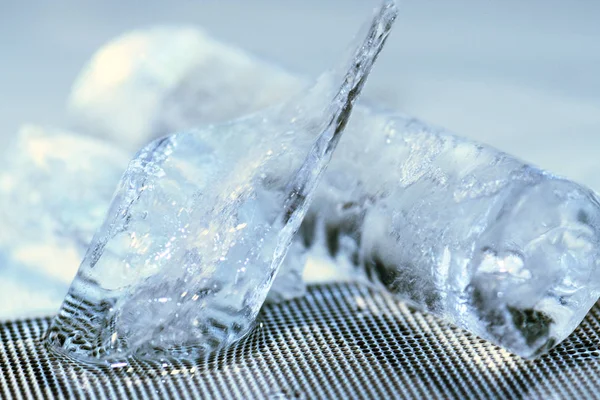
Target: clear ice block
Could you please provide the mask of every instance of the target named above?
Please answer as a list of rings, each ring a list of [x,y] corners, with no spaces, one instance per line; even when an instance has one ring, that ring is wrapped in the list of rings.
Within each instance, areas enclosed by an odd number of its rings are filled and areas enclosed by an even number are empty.
[[[0,272],[3,290],[0,290],[0,319],[52,313],[58,310],[96,229],[102,223],[115,187],[130,157],[123,151],[116,149],[114,145],[61,130],[44,128],[33,125],[25,125],[19,131],[14,141],[4,153],[0,168]]]
[[[105,221],[96,234],[65,300],[48,333],[47,345],[81,360],[106,362],[131,356],[195,358],[232,343],[249,331],[308,206],[319,178],[325,168],[350,116],[353,106],[397,16],[393,1],[385,1],[375,17],[366,37],[354,55],[347,71],[332,78],[343,82],[336,89],[326,77],[306,95],[282,106],[227,123],[159,139],[142,149],[130,163],[119,185]]]
[[[589,189],[536,168],[500,151],[450,134],[406,117],[357,108],[352,122],[316,193],[308,213],[282,268],[282,272],[291,271],[290,280],[298,274],[296,258],[305,257],[307,250],[321,253],[325,250],[343,265],[354,265],[355,273],[401,299],[452,322],[525,358],[533,358],[549,350],[568,336],[582,320],[600,296],[600,204],[597,196]]]
[[[77,129],[73,131],[46,128],[30,124],[19,130],[13,144],[3,151],[0,192],[0,280],[2,287],[0,291],[0,319],[53,314],[57,311],[97,228],[102,224],[115,187],[127,165],[133,147],[155,138],[162,132],[174,132],[244,115],[291,97],[307,86],[306,81],[235,47],[218,42],[197,28],[187,27],[158,27],[127,33],[105,45],[93,56],[74,83],[68,104],[73,124]],[[286,292],[289,281],[287,277],[281,289],[272,293],[279,298],[278,292]],[[298,276],[293,285],[304,286]]]

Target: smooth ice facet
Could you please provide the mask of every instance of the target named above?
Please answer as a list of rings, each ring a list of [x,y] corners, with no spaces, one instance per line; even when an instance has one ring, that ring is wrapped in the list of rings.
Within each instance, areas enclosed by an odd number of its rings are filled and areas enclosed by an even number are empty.
[[[328,77],[307,94],[285,105],[227,123],[158,139],[142,149],[130,163],[120,183],[104,224],[97,232],[65,300],[48,333],[47,344],[54,349],[82,360],[105,361],[131,356],[195,358],[227,345],[243,336],[251,327],[307,208],[317,183],[345,127],[355,102],[391,28],[396,12],[393,2],[385,2],[352,60],[348,72]],[[332,78],[343,82],[336,88],[328,81]]]

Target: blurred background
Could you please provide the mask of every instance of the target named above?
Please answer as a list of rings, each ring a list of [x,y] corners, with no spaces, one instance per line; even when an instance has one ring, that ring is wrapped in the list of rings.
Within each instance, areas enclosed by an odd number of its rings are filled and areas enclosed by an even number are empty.
[[[495,1],[487,0],[406,0],[402,1],[400,18],[367,87],[366,95],[370,100],[413,115],[458,133],[493,145],[531,162],[586,184],[600,192],[600,161],[596,155],[600,138],[600,1],[514,0]],[[107,41],[128,30],[160,24],[193,24],[201,27],[217,39],[236,45],[299,74],[313,76],[336,62],[354,34],[370,14],[375,0],[154,0],[125,2],[114,0],[61,0],[57,1],[1,2],[0,10],[0,145],[3,149],[22,123],[29,122],[52,126],[66,125],[65,104],[72,82],[91,55]]]

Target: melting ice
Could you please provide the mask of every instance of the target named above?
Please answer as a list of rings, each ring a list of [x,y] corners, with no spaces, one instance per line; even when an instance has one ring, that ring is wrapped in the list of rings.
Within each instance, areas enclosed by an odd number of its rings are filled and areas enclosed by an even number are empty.
[[[587,189],[539,170],[496,150],[455,136],[404,116],[359,108],[322,182],[270,294],[273,298],[287,298],[301,295],[305,284],[297,277],[308,274],[305,270],[306,259],[335,259],[334,280],[343,276],[371,281],[402,299],[445,318],[522,356],[532,357],[546,351],[569,335],[598,298],[596,267],[598,243],[598,203],[595,195]],[[292,90],[299,79],[288,76],[289,83],[277,82],[285,90]],[[323,274],[320,265],[314,271],[310,278]],[[268,71],[270,66],[262,64],[262,71]],[[194,77],[183,78],[194,83]]]

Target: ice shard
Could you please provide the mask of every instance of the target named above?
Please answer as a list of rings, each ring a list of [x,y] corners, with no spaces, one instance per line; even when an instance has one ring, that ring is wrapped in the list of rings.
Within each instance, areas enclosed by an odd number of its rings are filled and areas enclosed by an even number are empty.
[[[347,70],[327,75],[308,93],[285,105],[227,123],[157,139],[138,152],[123,175],[104,223],[97,232],[47,336],[47,346],[81,360],[106,362],[131,356],[156,358],[165,357],[197,358],[231,343],[249,331],[308,206],[316,186],[349,119],[353,106],[388,35],[396,15],[396,7],[392,1],[385,1],[376,14],[365,39],[358,47]],[[215,149],[228,147],[226,154]]]
[[[115,188],[134,150],[165,132],[174,132],[238,117],[292,97],[306,87],[306,82],[276,66],[262,61],[240,49],[218,42],[197,28],[171,26],[132,31],[104,45],[92,58],[75,81],[68,100],[72,129],[68,130],[25,124],[16,134],[12,144],[5,149],[0,164],[0,297],[0,319],[47,315],[56,313],[97,228],[101,225]]]

